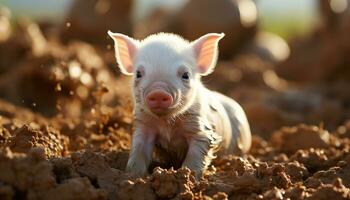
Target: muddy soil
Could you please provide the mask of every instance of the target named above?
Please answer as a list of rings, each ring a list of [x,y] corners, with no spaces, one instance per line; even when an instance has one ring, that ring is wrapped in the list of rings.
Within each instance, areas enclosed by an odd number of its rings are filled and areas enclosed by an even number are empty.
[[[303,78],[312,77],[307,83],[293,82],[295,71],[291,71],[290,80],[283,79],[275,73],[275,63],[259,55],[246,53],[237,56],[233,59],[219,62],[215,72],[204,80],[204,84],[237,100],[245,108],[253,133],[253,144],[249,153],[244,156],[228,155],[215,159],[200,181],[196,181],[191,171],[185,168],[175,169],[164,169],[156,166],[148,176],[136,178],[125,172],[131,140],[132,128],[132,104],[128,79],[119,74],[111,46],[103,47],[96,47],[82,41],[76,41],[63,44],[54,37],[49,37],[46,31],[37,24],[28,21],[17,23],[15,31],[8,27],[3,30],[0,47],[0,199],[262,199],[350,199],[350,77],[345,77],[346,73],[336,72],[342,75],[340,79],[331,79],[318,76],[316,82],[312,70],[303,72]],[[323,74],[328,74],[329,68],[320,63],[319,71],[325,70]],[[289,77],[285,68],[283,75]]]

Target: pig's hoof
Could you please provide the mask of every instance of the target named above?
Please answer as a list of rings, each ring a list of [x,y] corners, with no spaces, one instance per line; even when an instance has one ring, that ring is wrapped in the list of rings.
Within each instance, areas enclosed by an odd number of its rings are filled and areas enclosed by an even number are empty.
[[[130,173],[134,176],[138,176],[137,177],[146,175],[147,173],[147,167],[143,164],[132,162],[133,163],[128,163],[126,169],[126,171]]]
[[[196,180],[196,181],[200,181],[203,175],[203,172],[201,171],[194,171],[195,175],[194,173],[194,176]]]
[[[192,173],[192,174],[194,177],[196,181],[200,181],[203,175],[203,171],[201,170],[190,169]]]

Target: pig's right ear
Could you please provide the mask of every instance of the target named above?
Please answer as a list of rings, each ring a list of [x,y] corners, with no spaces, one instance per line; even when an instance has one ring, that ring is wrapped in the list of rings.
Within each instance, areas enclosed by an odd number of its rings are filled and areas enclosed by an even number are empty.
[[[115,54],[118,65],[122,73],[128,75],[132,75],[133,71],[133,59],[137,51],[138,46],[139,42],[138,41],[123,34],[118,33],[114,33],[110,31],[108,31],[108,35],[114,40],[115,48]]]

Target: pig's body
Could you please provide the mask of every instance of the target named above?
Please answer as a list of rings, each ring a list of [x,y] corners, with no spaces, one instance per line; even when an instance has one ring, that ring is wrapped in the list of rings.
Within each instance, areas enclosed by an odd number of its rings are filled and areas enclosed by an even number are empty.
[[[116,34],[109,32],[110,36],[114,39],[117,61],[122,72],[127,75],[133,75],[133,89],[135,109],[135,131],[133,135],[131,150],[127,166],[127,170],[135,174],[142,175],[146,173],[152,160],[157,159],[166,160],[175,167],[187,167],[196,172],[198,178],[217,154],[233,153],[240,154],[248,151],[251,144],[251,135],[248,122],[242,108],[233,100],[221,94],[211,91],[204,87],[200,80],[201,76],[209,75],[213,70],[216,64],[219,40],[225,35],[221,34],[208,34],[192,42],[187,41],[177,35],[162,33],[151,36],[142,41],[138,41],[121,34]]]
[[[186,166],[192,168],[201,168],[205,169],[210,163],[211,159],[217,155],[228,154],[233,154],[240,155],[247,152],[251,145],[251,135],[249,125],[245,113],[239,104],[232,99],[219,93],[207,89],[200,83],[196,89],[196,96],[191,107],[180,116],[175,118],[162,117],[155,117],[136,108],[135,112],[136,126],[145,126],[154,136],[155,156],[153,159],[164,162],[176,167]],[[194,138],[201,141],[202,148],[209,152],[202,157],[205,159],[192,159],[186,160],[187,153],[189,150],[189,141]]]
[[[237,102],[230,98],[221,94],[216,92],[209,91],[211,99],[209,113],[207,114],[209,119],[215,118],[211,120],[214,126],[217,133],[223,138],[222,143],[222,147],[219,152],[224,154],[231,153],[240,154],[245,153],[250,150],[251,142],[251,134],[249,124],[245,114],[242,108]]]

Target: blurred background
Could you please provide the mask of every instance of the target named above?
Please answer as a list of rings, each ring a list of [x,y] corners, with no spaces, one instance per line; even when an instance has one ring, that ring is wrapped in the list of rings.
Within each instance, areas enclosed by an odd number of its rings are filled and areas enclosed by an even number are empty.
[[[289,0],[282,2],[275,0],[261,0],[255,2],[258,11],[259,21],[259,27],[263,30],[271,31],[285,38],[288,38],[294,35],[298,35],[307,33],[319,23],[319,13],[317,8],[318,0],[308,0],[310,1],[297,0],[293,1]],[[6,6],[12,10],[14,17],[24,16],[32,18],[34,20],[48,20],[56,23],[60,23],[64,20],[69,8],[72,4],[73,0],[64,0],[48,2],[44,0],[33,0],[29,1],[19,0],[1,0],[0,4]],[[133,2],[132,15],[132,20],[135,22],[139,21],[151,14],[155,10],[161,8],[168,9],[173,11],[181,8],[188,0],[136,0]]]
[[[283,126],[305,123],[325,127],[332,131],[345,124],[350,117],[350,67],[350,0],[284,0],[117,0],[62,0],[58,1],[36,0],[0,0],[0,98],[17,106],[24,107],[49,118],[82,119],[96,112],[103,113],[130,99],[127,78],[120,76],[116,66],[112,43],[106,34],[107,30],[123,33],[139,39],[160,31],[177,33],[189,40],[193,40],[209,32],[223,32],[227,35],[220,44],[220,60],[214,74],[203,80],[206,85],[236,99],[246,111],[254,133],[266,139],[270,137],[271,133]]]

